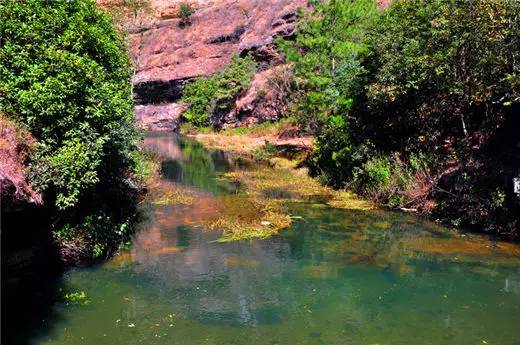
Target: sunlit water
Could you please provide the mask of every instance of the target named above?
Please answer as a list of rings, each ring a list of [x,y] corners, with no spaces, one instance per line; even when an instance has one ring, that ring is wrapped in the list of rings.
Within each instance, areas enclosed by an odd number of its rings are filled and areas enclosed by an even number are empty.
[[[69,271],[58,284],[63,291],[85,291],[89,305],[54,304],[48,320],[42,320],[41,326],[19,337],[32,344],[291,344],[454,344],[520,344],[520,250],[514,245],[490,242],[480,237],[458,234],[405,214],[382,211],[350,211],[334,209],[317,204],[296,204],[289,207],[296,218],[293,226],[278,236],[263,240],[217,243],[218,233],[205,231],[196,221],[214,210],[213,196],[236,192],[236,187],[215,177],[232,168],[224,152],[209,152],[196,143],[167,136],[155,135],[147,138],[147,143],[164,159],[163,168],[164,183],[180,183],[195,190],[198,197],[194,206],[149,206],[149,218],[135,237],[132,249],[101,266]]]

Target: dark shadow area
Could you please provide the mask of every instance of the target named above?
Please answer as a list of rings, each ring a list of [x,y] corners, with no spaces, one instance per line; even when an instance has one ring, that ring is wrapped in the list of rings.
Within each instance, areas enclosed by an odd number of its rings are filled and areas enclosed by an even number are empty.
[[[186,81],[187,80],[181,79],[182,80],[158,81],[152,81],[140,83],[134,86],[134,101],[136,105],[156,104],[165,103],[172,103],[177,101],[181,98],[183,87]]]
[[[53,323],[60,317],[52,310],[52,305],[56,302],[59,295],[58,287],[63,268],[57,254],[57,249],[53,244],[49,229],[50,225],[45,210],[34,207],[30,207],[20,210],[2,214],[2,262],[1,269],[2,279],[1,294],[2,304],[1,343],[7,345],[21,345],[30,344],[32,339],[45,335],[50,329],[46,324]]]

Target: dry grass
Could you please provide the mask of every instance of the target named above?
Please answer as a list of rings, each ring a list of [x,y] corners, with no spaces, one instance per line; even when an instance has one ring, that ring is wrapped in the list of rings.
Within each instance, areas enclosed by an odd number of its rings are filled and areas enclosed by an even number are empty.
[[[279,127],[272,127],[267,126],[263,127],[258,127],[235,129],[230,129],[219,133],[211,132],[188,132],[186,134],[194,138],[208,148],[224,150],[231,153],[251,156],[254,150],[258,150],[268,142],[277,145],[288,145],[301,148],[308,151],[312,148],[314,140],[311,136],[306,136],[291,138],[287,138],[283,139],[278,136]]]

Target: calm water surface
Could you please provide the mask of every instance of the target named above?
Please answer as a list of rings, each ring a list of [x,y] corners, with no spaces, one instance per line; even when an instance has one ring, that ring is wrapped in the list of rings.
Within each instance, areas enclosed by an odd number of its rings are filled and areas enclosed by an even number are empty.
[[[191,206],[149,206],[149,216],[136,236],[131,250],[100,266],[69,271],[59,282],[61,291],[84,291],[91,303],[85,306],[57,303],[52,306],[53,317],[19,338],[31,344],[148,344],[367,344],[454,344],[520,344],[520,251],[517,246],[491,242],[479,237],[458,234],[404,214],[382,211],[353,211],[332,209],[319,204],[299,203],[290,206],[291,214],[298,217],[291,228],[268,240],[217,243],[218,233],[204,232],[196,222],[214,211],[215,196],[237,192],[237,187],[218,178],[219,174],[233,168],[224,152],[206,150],[194,142],[169,136],[154,135],[147,138],[145,143],[165,160],[162,166],[163,182],[186,185],[196,193],[196,204]]]

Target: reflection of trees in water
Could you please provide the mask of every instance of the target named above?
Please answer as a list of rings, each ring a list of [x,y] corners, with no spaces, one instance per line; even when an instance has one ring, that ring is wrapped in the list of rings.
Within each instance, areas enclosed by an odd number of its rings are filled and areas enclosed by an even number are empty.
[[[208,150],[201,144],[191,139],[172,135],[164,134],[162,137],[157,135],[145,138],[145,146],[151,150],[158,153],[159,157],[163,160],[161,166],[161,173],[165,178],[182,184],[196,187],[212,193],[217,193],[223,189],[222,184],[215,180],[215,176],[219,173],[224,172],[229,170],[231,165],[228,155],[222,151],[212,151]]]
[[[427,238],[436,241],[427,225],[412,222],[405,216],[395,213],[377,213],[372,214],[326,209],[311,210],[308,205],[299,205],[308,214],[304,221],[296,221],[291,230],[283,232],[281,236],[262,241],[243,241],[224,244],[211,242],[219,237],[217,233],[208,233],[183,226],[166,229],[155,229],[149,239],[153,239],[156,250],[148,250],[136,243],[135,247],[139,272],[161,282],[165,299],[175,299],[175,307],[191,318],[207,323],[250,326],[277,323],[300,313],[311,324],[317,317],[306,310],[325,313],[350,320],[350,327],[358,326],[367,319],[385,320],[384,308],[375,296],[400,296],[403,290],[412,296],[417,288],[430,291],[438,289],[438,274],[450,274],[454,264],[437,260],[433,254],[417,255],[409,245],[413,238]],[[171,254],[159,254],[161,248],[179,248]]]

